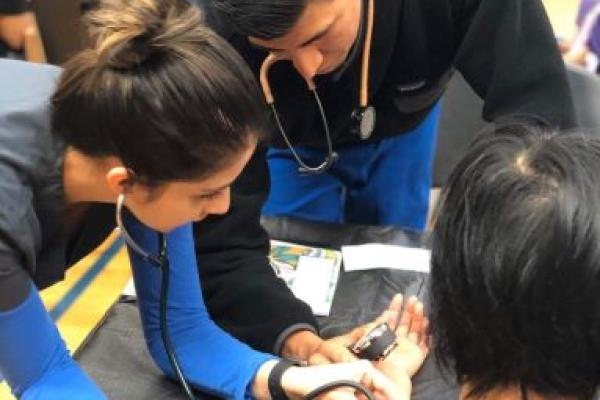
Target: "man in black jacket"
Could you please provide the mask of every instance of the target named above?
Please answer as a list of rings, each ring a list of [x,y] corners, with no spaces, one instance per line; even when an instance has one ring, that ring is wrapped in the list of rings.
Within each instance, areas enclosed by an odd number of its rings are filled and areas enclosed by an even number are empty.
[[[367,2],[360,0],[196,0],[205,12],[207,21],[237,48],[257,74],[267,53],[263,48],[285,55],[292,63],[276,63],[269,76],[279,115],[293,144],[314,151],[318,162],[327,154],[322,123],[306,85],[307,78],[315,81],[328,121],[335,150],[351,146],[373,146],[412,131],[426,120],[438,102],[452,73],[457,69],[485,101],[483,117],[490,122],[512,114],[528,116],[542,123],[567,128],[575,124],[574,111],[563,65],[544,10],[540,0],[375,0],[375,7],[368,79],[368,104],[376,106],[377,116],[374,132],[365,140],[352,129],[352,113],[357,107]],[[208,307],[215,320],[234,335],[259,349],[303,359],[315,354],[333,361],[348,357],[343,348],[319,339],[316,323],[308,307],[296,299],[272,271],[267,260],[268,238],[259,221],[262,206],[269,191],[269,174],[264,150],[258,151],[234,187],[230,214],[196,225],[199,266]],[[286,147],[282,137],[276,134],[270,144],[274,148]],[[431,163],[431,151],[416,154],[425,163]],[[412,171],[395,170],[387,174],[408,174]]]

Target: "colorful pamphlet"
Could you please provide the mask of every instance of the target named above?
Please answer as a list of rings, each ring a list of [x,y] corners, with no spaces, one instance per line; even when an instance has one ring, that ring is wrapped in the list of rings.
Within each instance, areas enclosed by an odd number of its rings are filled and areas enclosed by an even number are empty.
[[[330,312],[339,276],[342,257],[341,252],[329,249],[306,246],[273,240],[271,244],[270,263],[277,276],[283,279],[297,297],[309,305],[315,315],[328,316]]]

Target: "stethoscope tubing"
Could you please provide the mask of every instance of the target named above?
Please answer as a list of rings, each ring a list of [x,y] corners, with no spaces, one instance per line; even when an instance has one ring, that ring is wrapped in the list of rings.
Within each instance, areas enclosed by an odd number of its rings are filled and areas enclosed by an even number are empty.
[[[169,284],[170,267],[167,252],[167,244],[165,234],[159,233],[159,251],[158,255],[153,255],[149,252],[145,250],[134,240],[125,227],[122,216],[125,199],[125,193],[120,193],[117,199],[115,215],[118,230],[124,239],[126,243],[131,249],[145,260],[153,264],[161,270],[161,281],[159,305],[159,320],[161,337],[169,362],[174,373],[187,396],[191,400],[196,400],[196,399],[184,375],[182,370],[169,334],[167,322],[167,304]]]
[[[115,217],[117,225],[117,228],[127,244],[131,249],[145,260],[151,262],[157,266],[161,266],[161,261],[159,257],[153,255],[146,251],[140,246],[137,243],[131,236],[125,227],[122,218],[123,209],[125,200],[125,193],[120,193],[117,198],[116,207]],[[161,253],[163,250],[161,248]]]
[[[325,112],[317,92],[315,88],[311,90],[313,94],[319,110],[323,124],[327,147],[328,154],[325,160],[320,164],[316,166],[309,166],[300,156],[297,152],[286,133],[274,103],[269,104],[277,126],[285,142],[299,166],[299,172],[303,174],[319,174],[324,172],[331,167],[338,157],[337,153],[333,151],[333,145]]]

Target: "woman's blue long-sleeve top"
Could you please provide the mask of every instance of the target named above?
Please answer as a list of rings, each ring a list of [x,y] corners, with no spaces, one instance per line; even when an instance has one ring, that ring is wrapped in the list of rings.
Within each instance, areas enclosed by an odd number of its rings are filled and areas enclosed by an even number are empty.
[[[166,235],[168,258],[170,262],[169,294],[167,304],[168,330],[183,372],[188,381],[193,387],[225,398],[238,399],[250,398],[253,379],[259,367],[274,356],[255,351],[230,336],[219,328],[210,318],[203,302],[196,264],[191,225],[185,225]],[[15,395],[24,400],[53,399],[106,400],[105,396],[69,355],[65,345],[42,303],[36,288],[32,284],[29,295],[18,307],[0,313],[0,371],[11,387]],[[161,283],[161,269],[129,249],[144,331],[148,347],[155,362],[167,375],[174,376],[162,341],[159,320],[159,307]],[[138,245],[152,254],[159,254],[159,234],[144,226],[128,214],[126,218],[127,229]]]
[[[188,224],[173,231],[166,236],[167,256],[170,262],[170,271],[167,318],[169,332],[184,375],[193,386],[223,397],[239,399],[251,397],[250,386],[259,367],[274,356],[258,352],[236,340],[216,325],[210,318],[203,301],[195,256],[192,227]],[[161,272],[159,268],[129,248],[139,305],[145,337],[152,357],[159,367],[170,376],[174,376],[162,341],[159,320],[159,311]],[[159,234],[145,227],[129,215],[125,222],[128,231],[138,245],[152,254],[159,254]]]

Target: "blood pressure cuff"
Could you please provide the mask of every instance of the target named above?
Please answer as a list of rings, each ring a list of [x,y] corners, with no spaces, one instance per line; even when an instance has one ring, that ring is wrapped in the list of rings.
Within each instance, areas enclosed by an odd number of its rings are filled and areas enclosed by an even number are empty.
[[[167,324],[172,343],[184,375],[192,386],[205,392],[232,399],[242,399],[251,397],[250,389],[256,372],[263,363],[276,357],[256,351],[235,339],[216,325],[210,318],[203,300],[196,262],[192,226],[188,224],[166,235],[167,253],[170,265],[169,287],[167,305]],[[157,365],[170,377],[174,377],[161,336],[159,312],[161,281],[161,269],[129,248],[139,306],[145,338],[151,355]],[[129,234],[142,249],[154,255],[159,253],[159,237],[158,233],[146,227],[128,213],[124,213],[124,220]]]
[[[101,391],[81,369],[70,356],[58,331],[44,307],[36,288],[31,284],[28,296],[15,308],[0,313],[0,373],[6,380],[14,394],[22,400],[63,399],[94,400],[107,400]]]

